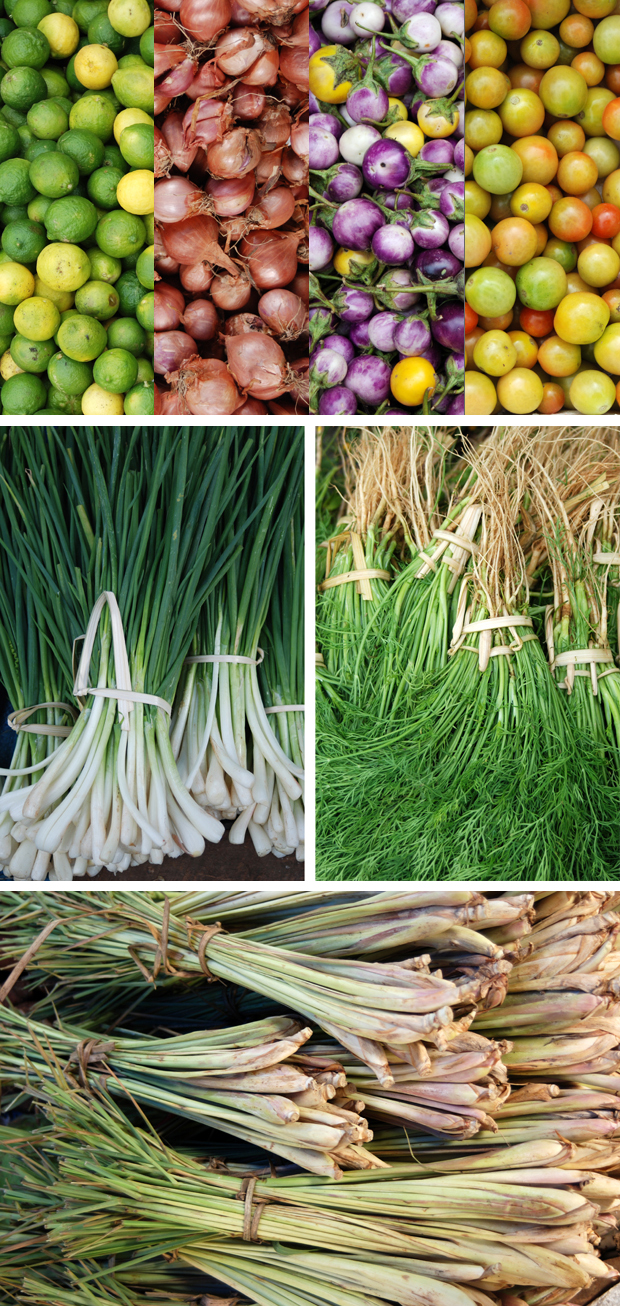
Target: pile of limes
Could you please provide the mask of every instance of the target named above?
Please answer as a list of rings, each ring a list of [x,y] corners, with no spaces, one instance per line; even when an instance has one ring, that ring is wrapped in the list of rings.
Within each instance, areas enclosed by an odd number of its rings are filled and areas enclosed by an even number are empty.
[[[0,233],[0,398],[4,414],[153,414],[153,154],[154,35],[152,3],[141,0],[0,0]]]

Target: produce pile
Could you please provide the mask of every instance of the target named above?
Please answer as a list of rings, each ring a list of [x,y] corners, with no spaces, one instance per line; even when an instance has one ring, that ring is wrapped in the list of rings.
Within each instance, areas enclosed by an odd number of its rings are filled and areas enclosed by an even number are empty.
[[[620,20],[613,0],[496,0],[478,11],[476,0],[467,0],[466,87],[468,106],[465,130],[466,267],[472,269],[466,285],[466,413],[552,414],[566,408],[585,415],[620,411],[620,58]]]
[[[317,654],[317,876],[322,879],[437,879],[585,880],[619,878],[620,862],[620,438],[612,429],[496,428],[487,439],[473,445],[452,429],[388,428],[343,432],[339,444],[318,449]]]
[[[310,31],[310,164],[313,174],[313,224],[311,228],[311,410],[326,415],[369,413],[463,412],[463,264],[464,260],[463,5],[433,0],[393,0],[385,7],[367,0],[358,5],[344,0],[312,0],[320,31]]]
[[[210,1306],[421,1306],[559,1306],[590,1285],[602,1289],[619,1275],[605,1259],[617,1250],[620,1201],[620,1025],[614,988],[620,975],[618,895],[611,892],[495,893],[437,889],[385,894],[90,893],[88,914],[74,894],[5,894],[0,913],[0,963],[10,971],[0,992],[0,1059],[3,1123],[0,1127],[1,1301],[44,1306],[147,1306],[148,1302],[206,1303]],[[307,987],[295,974],[313,971],[315,982]]]
[[[0,678],[14,710],[8,721],[17,734],[11,768],[0,772],[0,867],[13,879],[65,880],[162,861],[186,853],[196,857],[221,839],[230,820],[229,841],[240,845],[249,834],[258,855],[304,855],[304,821],[302,432],[297,428],[193,428],[7,428],[0,442],[2,468],[0,530]]]
[[[153,17],[146,0],[5,0],[0,26],[0,399],[3,414],[147,414],[153,412],[152,332],[153,328]]]
[[[287,414],[307,411],[308,202],[308,0],[287,0],[284,4],[253,0],[158,0],[155,109],[156,187],[156,412],[171,414]]]

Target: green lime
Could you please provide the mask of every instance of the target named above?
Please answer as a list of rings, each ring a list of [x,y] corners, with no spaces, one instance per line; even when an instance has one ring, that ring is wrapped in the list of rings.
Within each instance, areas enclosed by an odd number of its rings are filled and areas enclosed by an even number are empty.
[[[66,79],[61,72],[54,68],[46,65],[41,71],[40,75],[44,80],[47,87],[47,93],[48,97],[67,97],[70,93],[70,88]]]
[[[124,405],[124,413],[127,415],[150,415],[154,414],[154,384],[152,380],[150,382],[137,384],[129,391],[125,394]]]
[[[29,164],[27,160],[20,158],[13,158],[0,164],[0,200],[5,203],[21,205],[27,205],[35,196],[35,189],[29,178],[30,169],[37,166],[38,160],[33,164]],[[41,157],[48,159],[51,155],[46,155]]]
[[[97,14],[102,13],[107,14],[108,4],[108,0],[77,0],[73,7],[72,16],[82,32],[86,34],[90,24]]]
[[[76,75],[74,69],[74,63],[76,55],[78,51],[76,51],[69,61],[64,71],[66,79],[73,97],[74,101],[81,97],[81,93],[83,92],[83,88]]]
[[[154,292],[147,292],[140,301],[136,309],[136,318],[145,331],[154,331]]]
[[[129,68],[144,68],[144,62],[138,52],[128,51],[125,55],[118,60],[118,67],[122,69]]]
[[[58,144],[58,149],[74,159],[82,176],[89,176],[95,169],[99,169],[103,161],[104,149],[102,141],[91,131],[83,129],[71,129],[60,137]]]
[[[46,372],[51,358],[56,350],[53,340],[41,341],[32,341],[21,335],[16,334],[11,341],[10,352],[14,362],[25,372],[36,373]]]
[[[155,335],[154,330],[148,331],[147,329],[146,333],[145,348],[145,352],[150,358],[154,358],[154,343]]]
[[[14,25],[9,19],[4,18],[0,18],[0,41],[4,39],[13,30],[15,30]]]
[[[24,372],[14,376],[5,381],[0,392],[0,397],[4,413],[11,414],[30,415],[38,411],[46,401],[47,395],[47,388],[38,376]]]
[[[134,317],[137,306],[144,294],[145,289],[134,271],[124,271],[116,284],[116,288],[119,294],[121,315]]]
[[[106,214],[98,223],[96,235],[99,248],[115,257],[122,258],[131,253],[139,251],[145,243],[146,233],[144,225],[140,218],[135,215],[120,210],[116,210]],[[1,179],[3,164],[0,168],[0,198],[2,197],[1,190]]]
[[[28,67],[14,67],[5,73],[0,84],[0,96],[6,105],[26,113],[32,106],[47,97],[47,90],[46,83],[41,73],[34,68]]]
[[[20,143],[19,136],[16,127],[9,125],[4,116],[0,116],[0,163],[15,157],[19,153]]]
[[[0,112],[5,121],[10,124],[13,128],[17,129],[26,123],[26,115],[19,111],[14,109],[7,105],[4,106]]]
[[[119,348],[105,350],[95,361],[93,371],[94,381],[104,389],[117,394],[125,393],[134,386],[137,378],[137,363],[135,357],[129,352]]]
[[[17,0],[11,16],[14,25],[19,28],[29,28],[36,29],[40,20],[48,14],[52,13],[53,9],[47,0]]]
[[[39,140],[34,137],[24,153],[24,156],[30,163],[41,154],[46,153],[50,153],[56,149],[56,142],[49,140]]]
[[[154,133],[153,128],[150,124],[142,123],[137,123],[125,128],[120,134],[119,147],[124,158],[132,168],[153,170],[154,164]]]
[[[91,94],[82,96],[72,107],[69,118],[69,124],[72,129],[84,129],[92,132],[103,142],[108,141],[112,135],[116,111],[113,104],[103,94]]]
[[[124,175],[129,169],[118,147],[114,144],[109,144],[105,146],[103,164],[104,167],[112,167],[119,170]]]
[[[154,243],[154,213],[144,214],[142,219],[145,226],[147,237],[147,243],[150,245]]]
[[[77,313],[62,322],[58,332],[58,345],[62,352],[76,361],[85,362],[91,361],[98,357],[107,346],[107,338],[105,329],[98,320],[90,316]]]
[[[139,357],[143,352],[146,341],[146,334],[134,317],[125,317],[117,319],[108,326],[108,345],[110,349],[115,348],[121,349]]]
[[[149,246],[141,251],[136,264],[136,276],[141,285],[150,290],[154,289],[154,246]]]
[[[58,349],[58,332],[60,329],[60,327],[64,321],[73,316],[77,316],[78,312],[76,308],[71,308],[66,310],[61,313],[61,322],[59,327],[54,337],[55,342]]]
[[[36,28],[17,28],[2,41],[1,54],[3,63],[9,68],[25,66],[40,69],[46,64],[50,56],[50,47],[46,37]]]
[[[74,244],[80,244],[93,234],[97,225],[97,215],[94,205],[87,199],[72,195],[53,201],[44,218],[48,241],[64,241]]]
[[[151,26],[141,35],[139,44],[140,54],[145,64],[150,67],[154,67],[154,26]]]
[[[13,337],[13,333],[8,334],[0,336],[0,357],[8,350],[10,350],[10,344]]]
[[[47,197],[38,194],[29,204],[27,210],[27,215],[30,220],[36,223],[44,223],[45,216],[50,206],[53,201]]]
[[[4,0],[4,10],[7,16],[11,19],[12,10],[17,0]]]
[[[14,332],[14,316],[15,308],[4,304],[0,304],[0,335],[3,339],[7,334],[10,338]]]
[[[123,174],[115,168],[109,167],[100,167],[89,176],[87,184],[87,191],[89,196],[98,207],[107,210],[117,208],[116,193],[118,184]]]
[[[57,150],[52,152],[39,155],[30,165],[30,178],[35,190],[41,194],[53,199],[60,198],[75,191],[79,181],[79,173],[77,163],[71,158]]]
[[[125,40],[121,34],[117,33],[110,23],[106,11],[96,15],[89,25],[87,33],[89,44],[106,46],[117,56],[122,55],[125,48]]]
[[[31,144],[34,143],[35,138],[29,127],[25,125],[20,125],[17,129],[21,145],[20,154],[24,155]]]
[[[39,223],[24,219],[8,223],[2,233],[1,242],[2,248],[9,256],[11,260],[25,264],[35,262],[47,242],[45,230]]]
[[[67,132],[69,124],[69,115],[58,99],[47,99],[33,106],[27,114],[27,126],[37,138],[58,141],[59,137]]]
[[[93,381],[93,369],[89,364],[75,361],[62,353],[62,351],[56,351],[50,359],[47,371],[49,379],[53,387],[67,395],[81,395]]]
[[[112,81],[113,90],[120,104],[126,107],[137,107],[149,114],[153,114],[154,92],[154,75],[153,70],[148,68],[139,60],[141,66],[121,67],[113,74]],[[9,36],[8,41],[13,38]]]
[[[123,271],[128,271],[135,272],[139,255],[139,251],[123,258]]]
[[[81,414],[81,396],[71,396],[60,391],[51,386],[48,397],[49,411],[53,413],[72,415],[77,414]]]
[[[108,282],[90,280],[77,290],[75,297],[75,305],[79,313],[104,321],[115,315],[119,305],[119,297],[114,287]]]
[[[153,367],[147,358],[143,357],[139,357],[137,360],[138,366],[137,383],[143,383],[153,381],[154,377]]]
[[[65,14],[68,16],[72,16],[73,3],[72,0],[55,0],[54,6],[57,12]]]
[[[1,219],[4,226],[15,221],[27,220],[28,216],[27,209],[23,206],[4,204],[1,210]]]
[[[91,250],[89,250],[89,258],[91,266],[91,276],[94,281],[106,282],[112,284],[116,282],[120,276],[122,271],[122,265],[120,261],[105,253],[96,246]]]

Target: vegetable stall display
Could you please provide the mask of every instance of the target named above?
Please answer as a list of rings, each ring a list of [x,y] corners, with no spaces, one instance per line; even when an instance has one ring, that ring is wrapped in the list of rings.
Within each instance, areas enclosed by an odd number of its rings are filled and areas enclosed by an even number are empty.
[[[307,412],[308,198],[308,0],[291,0],[286,4],[233,0],[162,0],[156,15],[155,92],[156,220],[155,364],[157,412],[207,414]]]
[[[248,830],[258,853],[303,857],[303,615],[299,601],[303,564],[300,497],[304,436],[295,428],[228,428],[8,428],[2,440],[2,512],[0,518],[0,677],[14,710],[8,721],[17,734],[11,767],[4,770],[0,808],[0,863],[8,877],[39,880],[96,875],[103,865],[114,872],[188,853],[197,857],[224,835],[223,819],[233,819],[230,841],[241,844]]]
[[[463,412],[463,282],[464,240],[463,211],[464,153],[463,130],[463,6],[431,0],[396,0],[386,8],[365,0],[360,4],[320,1],[312,6],[319,29],[310,33],[310,164],[313,175],[313,213],[310,237],[312,287],[310,396],[312,411],[327,415],[364,413]]]
[[[497,428],[477,446],[464,441],[462,458],[455,455],[456,431],[390,427],[345,434],[338,451],[344,468],[344,509],[322,516],[317,563],[317,874],[319,879],[417,879],[602,880],[620,875],[620,443],[615,430]]]
[[[620,20],[610,0],[522,4],[519,0],[501,0],[486,9],[472,0],[467,7],[467,59],[465,144],[466,262],[469,273],[466,289],[466,413],[482,415],[496,412],[554,414],[562,410],[594,415],[619,412],[620,382]]]
[[[86,914],[73,894],[5,894],[0,905],[0,962],[9,972],[2,988],[0,1016],[3,1123],[0,1127],[0,1288],[6,1301],[42,1306],[143,1306],[152,1301],[204,1302],[212,1306],[381,1306],[502,1306],[507,1294],[528,1306],[555,1306],[583,1289],[603,1291],[619,1274],[613,1265],[620,1205],[619,1016],[609,990],[620,974],[618,895],[611,892],[492,893],[436,888],[384,894],[91,893]],[[363,1089],[353,1055],[321,1032],[322,1018],[297,1016],[298,990],[282,987],[280,1012],[261,1016],[262,962],[273,949],[257,937],[279,939],[280,960],[313,962],[322,983],[346,984],[359,1009],[382,1008],[392,1082]],[[397,973],[411,975],[409,1019],[422,1022],[433,981],[459,990],[443,1013],[441,1052],[436,1027],[409,1031],[406,1041],[389,1047],[389,1024],[402,1019],[404,990],[393,986]],[[223,951],[247,951],[242,987],[216,977],[216,940]],[[365,1135],[321,1159],[320,1143],[342,1130]],[[304,1142],[288,1157],[287,1130]],[[253,1022],[242,1014],[248,999],[257,1004]],[[439,961],[449,980],[432,971]]]
[[[152,334],[153,330],[153,15],[145,0],[6,0],[0,25],[0,400],[3,414],[136,415],[153,414]]]

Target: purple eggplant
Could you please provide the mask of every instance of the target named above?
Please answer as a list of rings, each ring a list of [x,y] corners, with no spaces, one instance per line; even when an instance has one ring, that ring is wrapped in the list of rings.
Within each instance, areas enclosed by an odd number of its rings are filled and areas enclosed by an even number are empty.
[[[431,363],[436,372],[439,372],[444,356],[442,351],[432,338],[427,345],[419,351],[417,356],[424,358]]]
[[[393,0],[392,9],[392,13],[395,19],[402,24],[410,18],[422,13],[429,13],[433,14],[436,8],[436,0]]]
[[[341,163],[333,175],[327,187],[326,194],[327,198],[335,203],[341,204],[355,198],[360,194],[363,184],[363,176],[361,170],[353,164],[347,163]]]
[[[415,15],[404,23],[398,34],[398,38],[407,49],[411,49],[421,54],[430,53],[436,48],[442,38],[442,29],[434,13],[424,12]]]
[[[463,5],[455,3],[440,3],[435,10],[435,15],[439,22],[444,36],[449,39],[462,39],[464,35],[464,12]]]
[[[352,361],[355,356],[355,350],[349,339],[345,336],[341,335],[332,335],[323,339],[322,344],[325,348],[332,349],[341,354],[347,363],[347,365]]]
[[[410,192],[404,191],[393,191],[381,196],[381,201],[384,206],[390,209],[399,211],[411,209],[414,204],[415,198]]]
[[[403,266],[413,256],[414,248],[414,242],[413,237],[405,225],[397,223],[383,225],[374,235],[372,241],[372,250],[379,261],[391,266]]]
[[[316,53],[322,46],[322,41],[315,29],[310,24],[309,37],[309,57]]]
[[[324,9],[321,25],[321,29],[328,42],[340,45],[351,45],[358,39],[356,34],[350,26],[348,19],[355,6],[347,0],[335,0]]]
[[[397,141],[390,138],[384,138],[370,147],[363,161],[363,174],[368,185],[375,189],[391,191],[406,185],[410,176],[412,160],[406,149]]]
[[[458,73],[456,67],[451,61],[440,55],[430,55],[414,62],[414,74],[416,83],[425,96],[432,98],[447,96],[453,91],[457,84]],[[418,20],[414,25],[418,28]]]
[[[338,160],[340,156],[338,139],[332,133],[324,128],[311,125],[309,131],[309,154],[310,168],[315,171],[323,171],[333,166]]]
[[[419,274],[433,282],[438,282],[455,278],[462,269],[462,264],[448,251],[444,249],[423,249],[416,259],[414,265],[415,273]]]
[[[311,15],[317,14],[321,12],[326,6],[327,0],[310,0],[309,8]]]
[[[330,263],[334,249],[333,242],[329,233],[322,227],[311,225],[309,233],[310,258],[309,263],[310,271],[318,271],[324,268]]]
[[[379,208],[373,201],[362,196],[347,202],[336,211],[333,222],[333,235],[338,244],[347,249],[362,251],[370,249],[373,235],[385,223],[385,219]]]
[[[343,284],[332,298],[332,303],[335,311],[344,322],[353,326],[365,322],[374,313],[374,301],[372,295],[365,290],[347,286]],[[353,339],[352,331],[349,338]]]
[[[435,54],[444,56],[452,61],[459,72],[463,72],[463,52],[460,46],[455,42],[443,39],[436,48]]]
[[[346,360],[341,353],[333,349],[326,348],[324,343],[314,354],[311,365],[310,374],[311,380],[324,387],[328,387],[342,383],[347,375],[348,366]]]
[[[399,315],[388,311],[375,314],[367,324],[370,344],[380,352],[389,353],[395,348],[394,339],[394,332],[401,319]]]
[[[456,300],[438,301],[435,319],[431,323],[432,336],[440,345],[454,353],[460,354],[464,346],[464,309],[463,304]]]
[[[464,216],[464,187],[463,183],[454,181],[448,181],[441,192],[440,199],[440,210],[448,219],[462,221]]]
[[[416,304],[420,297],[420,292],[415,290],[415,285],[412,273],[408,268],[395,268],[386,272],[374,289],[375,299],[383,306],[390,310],[395,310],[405,312]]]
[[[375,75],[388,92],[390,96],[400,98],[412,89],[413,81],[412,70],[406,61],[395,52],[379,60],[375,65]]]
[[[450,231],[448,241],[449,248],[456,258],[464,263],[465,251],[465,231],[464,222],[453,227]]]
[[[412,233],[416,243],[422,250],[433,250],[438,249],[446,243],[449,233],[449,224],[447,219],[442,213],[435,210],[424,210],[424,223],[429,225],[418,225]]]
[[[345,130],[343,125],[335,115],[324,113],[317,114],[311,114],[309,118],[309,124],[310,128],[317,127],[329,131],[338,140]]]
[[[402,356],[419,356],[421,351],[427,348],[431,341],[431,332],[427,322],[413,314],[407,316],[399,323],[394,332],[394,345]]]
[[[465,143],[463,137],[456,142],[454,149],[454,166],[458,168],[462,171],[464,171],[465,163]]]
[[[454,147],[449,139],[428,140],[420,151],[418,157],[424,161],[438,164],[444,166],[449,167],[453,164]]]
[[[347,385],[370,410],[374,413],[381,404],[389,397],[391,368],[383,359],[370,355],[357,357],[350,366],[347,375]]]
[[[382,121],[387,115],[389,108],[388,92],[381,86],[376,83],[370,84],[365,80],[352,88],[346,100],[346,110],[355,123],[377,123]]]
[[[310,91],[309,98],[309,112],[312,114],[318,114],[322,112],[319,102],[314,94]]]
[[[370,344],[369,333],[369,322],[365,321],[357,324],[351,328],[350,335],[350,339],[357,349],[367,348]]]
[[[347,386],[339,385],[323,391],[319,399],[318,410],[321,415],[353,415],[357,413],[357,397]]]

